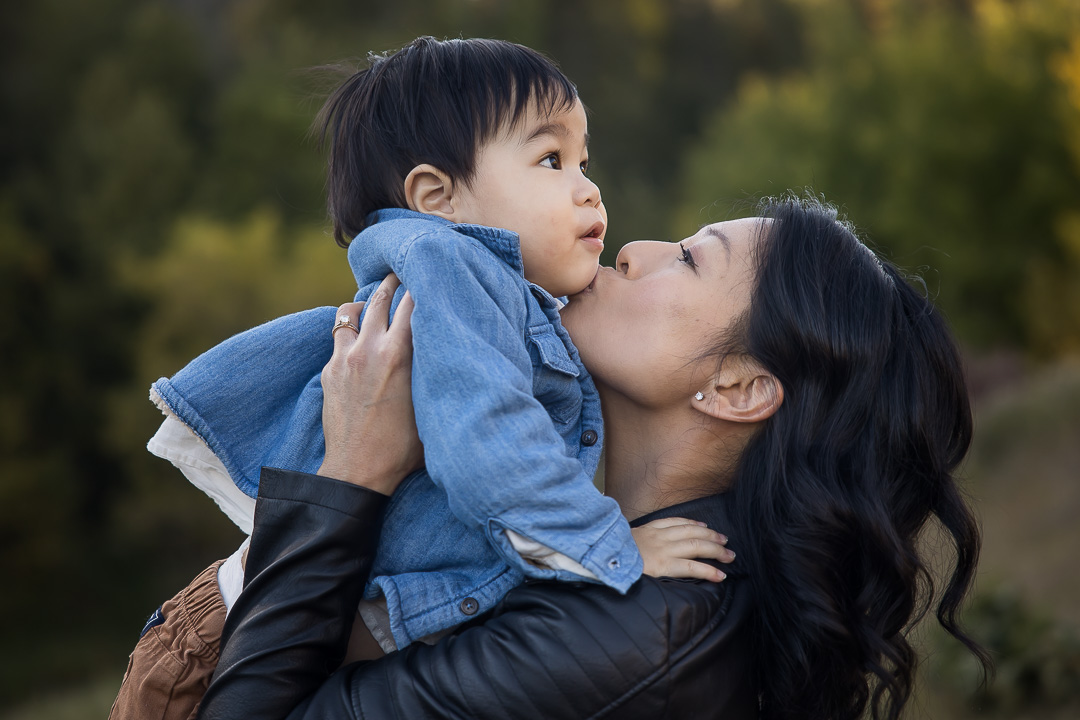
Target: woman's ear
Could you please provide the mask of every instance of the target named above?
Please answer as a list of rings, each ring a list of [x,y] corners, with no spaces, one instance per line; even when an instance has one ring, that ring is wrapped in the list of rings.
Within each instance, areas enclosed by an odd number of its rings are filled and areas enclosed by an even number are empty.
[[[743,358],[726,358],[720,371],[713,376],[706,387],[695,395],[691,401],[694,408],[717,419],[741,423],[756,423],[770,418],[782,404],[784,394],[782,385],[776,378],[751,359]]]
[[[447,174],[430,164],[421,164],[413,168],[406,177],[403,186],[406,202],[410,210],[442,217],[453,221],[453,181]]]

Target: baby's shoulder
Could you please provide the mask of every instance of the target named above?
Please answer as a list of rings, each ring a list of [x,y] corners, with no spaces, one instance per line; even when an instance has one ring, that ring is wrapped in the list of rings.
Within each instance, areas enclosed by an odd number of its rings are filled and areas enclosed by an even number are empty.
[[[458,230],[460,226],[414,212],[399,216],[386,218],[365,228],[349,246],[350,263],[364,267],[377,265],[390,266],[398,270],[406,260],[410,262],[468,260],[479,250],[483,250],[483,243]]]
[[[402,253],[396,266],[401,268],[403,277],[429,284],[457,289],[468,294],[470,288],[491,296],[502,302],[527,303],[530,296],[529,286],[522,273],[511,261],[473,236],[445,227],[435,226],[429,231],[411,237],[401,249]]]
[[[422,263],[427,265],[442,263],[444,268],[455,266],[476,270],[490,271],[514,276],[521,284],[525,284],[520,271],[520,254],[515,247],[509,247],[505,238],[500,237],[494,232],[486,235],[477,231],[485,229],[478,226],[462,225],[445,225],[409,220],[410,223],[419,223],[409,227],[402,245],[403,261],[411,263]]]

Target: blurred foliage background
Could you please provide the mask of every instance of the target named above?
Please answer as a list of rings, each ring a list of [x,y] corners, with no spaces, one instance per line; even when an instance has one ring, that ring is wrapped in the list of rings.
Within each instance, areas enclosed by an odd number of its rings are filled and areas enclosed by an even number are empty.
[[[923,278],[965,345],[977,412],[977,440],[965,474],[984,521],[986,540],[979,592],[967,619],[1000,662],[996,683],[979,688],[967,657],[930,628],[919,631],[929,658],[913,717],[1076,717],[1080,707],[1080,576],[1074,566],[1080,543],[1080,67],[1080,4],[1071,0],[86,0],[40,0],[0,5],[0,578],[0,718],[104,717],[145,617],[203,567],[234,549],[241,534],[169,465],[144,450],[161,417],[147,400],[148,385],[230,334],[285,312],[350,299],[354,289],[344,258],[329,236],[322,194],[323,161],[307,130],[329,82],[310,67],[398,47],[418,35],[499,37],[530,45],[558,59],[591,110],[592,165],[611,215],[607,261],[625,240],[683,238],[704,222],[747,214],[760,196],[808,186],[842,207],[875,247]]]

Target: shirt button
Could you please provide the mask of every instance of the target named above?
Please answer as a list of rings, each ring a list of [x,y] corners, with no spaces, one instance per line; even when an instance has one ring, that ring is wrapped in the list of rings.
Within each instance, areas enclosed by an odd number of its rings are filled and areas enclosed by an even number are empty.
[[[614,558],[609,561],[608,565],[611,570],[617,570],[620,566],[620,561],[616,558]]]
[[[580,439],[582,445],[589,447],[595,445],[598,439],[598,435],[595,431],[590,429],[583,432]]]
[[[470,616],[476,614],[479,608],[479,604],[477,600],[471,597],[466,597],[460,604],[459,608],[463,614]]]

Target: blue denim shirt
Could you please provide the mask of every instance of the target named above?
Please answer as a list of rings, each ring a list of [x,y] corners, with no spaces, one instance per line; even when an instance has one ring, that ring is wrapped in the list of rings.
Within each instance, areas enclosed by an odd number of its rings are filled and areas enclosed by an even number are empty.
[[[641,575],[642,561],[617,503],[597,492],[592,483],[602,447],[602,422],[597,391],[559,319],[559,301],[524,278],[517,234],[505,230],[460,224],[405,210],[379,210],[375,221],[352,242],[347,256],[359,284],[356,300],[366,300],[390,270],[403,280],[393,307],[407,287],[417,303],[413,315],[413,396],[419,433],[425,448],[426,469],[407,478],[388,505],[368,595],[384,594],[397,647],[461,622],[491,607],[525,577],[581,580],[577,574],[535,566],[520,558],[503,531],[509,529],[563,554],[595,574],[600,581],[623,592]],[[173,411],[208,443],[242,491],[255,497],[260,468],[265,465],[315,472],[323,459],[320,371],[331,355],[335,308],[321,308],[287,316],[240,334],[200,356],[171,379],[160,379],[154,387]]]

